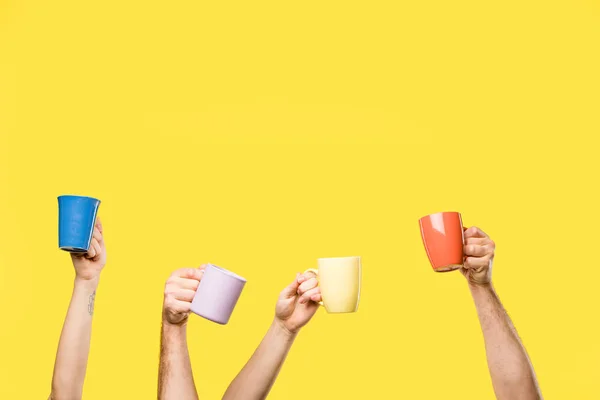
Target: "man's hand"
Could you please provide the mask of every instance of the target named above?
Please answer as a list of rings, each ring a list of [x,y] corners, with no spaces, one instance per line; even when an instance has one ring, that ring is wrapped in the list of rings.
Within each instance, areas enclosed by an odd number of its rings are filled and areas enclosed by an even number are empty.
[[[100,220],[97,216],[90,247],[87,253],[71,253],[72,259],[76,274],[76,278],[85,281],[97,279],[106,263],[106,254],[103,236],[103,228]]]
[[[532,364],[512,322],[502,305],[491,281],[492,277],[492,266],[494,258],[495,244],[482,230],[476,227],[470,227],[464,231],[465,242],[464,249],[465,261],[461,271],[468,281],[470,289],[477,311],[484,338],[488,366],[497,400],[540,400],[542,397]]]
[[[296,279],[281,292],[276,307],[276,321],[290,333],[295,334],[311,319],[318,309],[321,298],[321,294],[315,274],[311,272],[303,274],[297,274]]]
[[[471,285],[490,285],[492,276],[492,266],[494,257],[495,245],[493,241],[480,229],[476,227],[471,227],[465,230],[464,235],[465,240],[464,251],[465,256],[464,265],[461,269],[461,271]]]
[[[161,343],[158,388],[158,399],[163,400],[179,399],[197,400],[198,398],[195,386],[187,344],[186,325],[194,296],[203,276],[206,265],[196,268],[186,268],[177,270],[171,274],[165,285],[163,309],[163,320],[161,332]]]
[[[194,297],[197,288],[203,276],[206,265],[196,268],[186,268],[177,270],[171,274],[165,285],[163,311],[163,322],[173,325],[182,325],[187,321],[191,307],[191,303]]]

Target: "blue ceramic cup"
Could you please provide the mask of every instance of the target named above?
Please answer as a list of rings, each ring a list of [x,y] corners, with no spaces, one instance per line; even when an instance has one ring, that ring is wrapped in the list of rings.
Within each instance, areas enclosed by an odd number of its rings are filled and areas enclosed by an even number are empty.
[[[59,213],[59,248],[68,252],[81,253],[87,252],[90,246],[94,228],[97,212],[100,204],[100,200],[90,197],[80,196],[65,195],[58,197]]]

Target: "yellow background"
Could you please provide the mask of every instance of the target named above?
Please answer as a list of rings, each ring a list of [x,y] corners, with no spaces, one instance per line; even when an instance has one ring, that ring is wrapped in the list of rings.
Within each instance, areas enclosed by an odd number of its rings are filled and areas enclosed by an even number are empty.
[[[278,292],[301,270],[316,266],[317,257],[360,255],[363,261],[362,297],[358,314],[329,316],[321,310],[299,336],[272,391],[271,399],[493,399],[482,339],[471,297],[460,273],[433,274],[420,241],[417,219],[438,210],[461,210],[466,225],[480,225],[497,243],[494,281],[531,357],[547,399],[598,399],[600,391],[600,329],[598,323],[598,135],[600,131],[600,4],[596,0],[518,1],[330,1],[280,2],[33,1],[1,0],[0,13],[0,399],[43,399],[48,395],[56,347],[71,292],[73,272],[68,255],[57,249],[57,196],[66,192],[100,197],[109,260],[99,286],[84,399],[155,399],[163,283],[173,269],[212,261],[249,279],[229,325],[223,327],[193,316],[189,328],[189,346],[200,398],[217,399],[246,361],[269,326]]]

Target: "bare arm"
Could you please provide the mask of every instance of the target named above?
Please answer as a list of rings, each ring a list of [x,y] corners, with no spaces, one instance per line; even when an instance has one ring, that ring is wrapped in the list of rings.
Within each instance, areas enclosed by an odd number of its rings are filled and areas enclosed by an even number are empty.
[[[526,351],[511,321],[503,307],[492,285],[492,266],[495,250],[495,244],[480,228],[472,227],[465,231],[465,246],[464,250],[466,257],[462,272],[467,279],[477,311],[484,338],[488,365],[495,393],[498,400],[541,400],[542,396],[537,381],[534,370]]]
[[[96,291],[99,281],[99,275],[106,262],[106,256],[102,232],[102,227],[98,218],[95,228],[91,246],[87,254],[83,255],[73,254],[72,258],[76,273],[75,281],[72,296],[63,327],[60,338],[55,362],[50,400],[60,400],[64,399],[71,400],[81,399],[86,372],[91,338],[92,319],[94,310]]]
[[[181,400],[198,400],[187,346],[186,327],[187,324],[177,325],[173,325],[163,322],[161,333],[161,345],[160,354],[158,398],[162,400],[176,399]]]
[[[223,400],[261,400],[267,397],[277,377],[291,347],[299,331],[313,316],[319,307],[318,303],[321,299],[320,289],[317,281],[312,273],[302,275],[298,274],[295,280],[282,291],[276,306],[276,315],[274,320],[262,341],[250,359],[232,382],[224,395]]]
[[[86,372],[91,336],[92,320],[96,289],[98,281],[83,281],[76,278],[71,300],[63,327],[58,347],[54,370],[51,399],[55,400],[66,399],[81,399]]]
[[[178,270],[172,273],[165,286],[161,338],[160,358],[158,384],[158,400],[197,400],[198,398],[195,386],[189,354],[187,344],[187,322],[193,298],[196,290],[203,275],[205,265],[199,268],[187,268]]]
[[[267,332],[260,344],[250,359],[227,389],[223,399],[227,400],[242,399],[265,399],[272,387],[288,353],[295,339],[296,334],[288,331],[281,325],[274,321]]]
[[[471,292],[476,307],[484,338],[488,365],[497,399],[502,400],[537,400],[542,399],[533,368],[526,351],[509,317],[503,307],[492,285],[481,286],[475,285],[470,285]]]

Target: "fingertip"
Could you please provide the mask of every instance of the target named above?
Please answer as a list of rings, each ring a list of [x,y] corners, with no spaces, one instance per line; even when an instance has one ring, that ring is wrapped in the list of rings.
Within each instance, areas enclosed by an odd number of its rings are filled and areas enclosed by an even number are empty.
[[[199,275],[199,271],[195,268],[185,268],[180,275],[181,278],[191,279],[195,279],[197,280]]]

